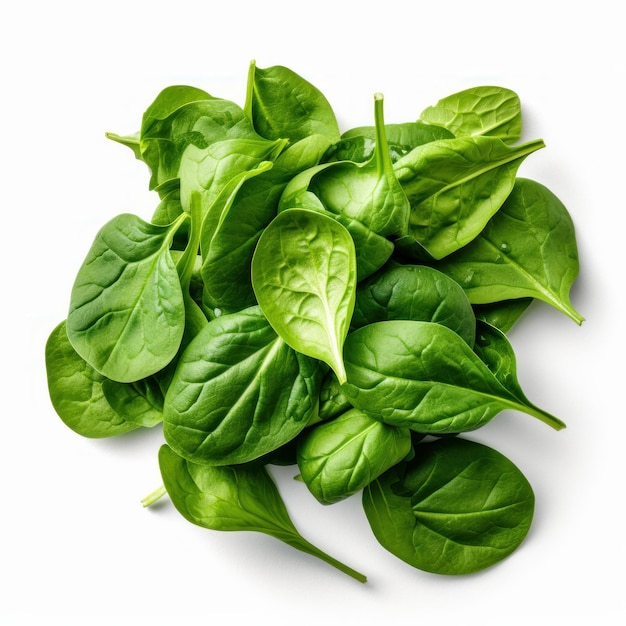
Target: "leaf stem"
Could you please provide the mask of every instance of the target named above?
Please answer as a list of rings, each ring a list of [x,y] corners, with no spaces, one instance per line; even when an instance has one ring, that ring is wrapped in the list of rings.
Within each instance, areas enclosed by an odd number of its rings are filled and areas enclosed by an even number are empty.
[[[159,500],[159,499],[167,494],[166,488],[162,484],[161,486],[149,494],[141,500],[142,505],[147,508],[152,505]]]
[[[321,550],[298,534],[290,532],[287,536],[280,534],[274,534],[277,538],[294,548],[318,558],[342,572],[353,578],[361,583],[367,583],[367,577],[361,573]]]

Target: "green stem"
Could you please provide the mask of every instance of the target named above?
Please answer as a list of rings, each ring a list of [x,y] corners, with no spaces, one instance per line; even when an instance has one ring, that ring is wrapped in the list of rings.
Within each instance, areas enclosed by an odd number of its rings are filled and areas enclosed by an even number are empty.
[[[388,145],[384,120],[383,103],[384,99],[381,93],[374,94],[375,107],[374,111],[376,138],[376,163],[379,176],[382,177],[385,172],[392,170],[393,166],[390,155]]]
[[[142,499],[141,502],[144,507],[148,507],[158,501],[159,499],[167,494],[166,488],[162,485],[161,486]]]
[[[292,547],[310,555],[316,557],[358,581],[362,583],[367,583],[367,577],[363,574],[352,568],[321,550],[298,534],[289,533],[286,537],[276,532],[274,536]]]
[[[243,108],[244,113],[247,118],[252,122],[253,121],[252,112],[252,103],[254,88],[254,81],[256,70],[256,60],[251,60],[248,71],[247,81],[247,85],[245,101]]]

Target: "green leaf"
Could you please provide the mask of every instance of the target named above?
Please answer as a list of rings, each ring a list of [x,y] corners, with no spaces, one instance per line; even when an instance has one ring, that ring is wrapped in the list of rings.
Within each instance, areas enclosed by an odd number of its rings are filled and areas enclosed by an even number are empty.
[[[122,417],[125,421],[149,428],[161,423],[163,419],[163,394],[156,378],[152,377],[132,383],[121,383],[107,379],[102,382],[102,390],[106,399],[115,412]]]
[[[278,214],[260,237],[252,262],[252,283],[260,307],[277,334],[295,350],[324,362],[332,368],[341,382],[345,381],[342,351],[354,306],[356,283],[356,261],[353,241],[348,231],[333,219],[315,211],[300,209],[291,209]]]
[[[528,534],[534,512],[534,493],[526,478],[510,460],[487,446],[459,438],[448,438],[417,444],[413,462],[394,467],[367,487],[363,494],[363,506],[374,535],[381,545],[396,556],[416,568],[433,573],[451,575],[469,574],[492,566],[505,558],[518,548]]]
[[[385,124],[385,132],[389,154],[393,163],[417,146],[440,139],[449,139],[455,136],[445,128],[427,124],[418,121],[398,124]],[[324,161],[353,161],[361,163],[370,160],[373,156],[376,148],[377,138],[377,130],[376,126],[354,128],[342,134],[341,140],[332,146],[325,157]]]
[[[351,409],[334,419],[317,425],[310,429],[299,438],[297,459],[302,478],[313,495],[323,504],[329,504],[337,502],[355,494],[384,472],[407,456],[411,448],[411,437],[409,431],[385,424],[356,409]]]
[[[245,109],[256,130],[260,135],[269,139],[288,139],[291,144],[311,135],[324,135],[332,144],[340,139],[339,129],[335,115],[328,101],[319,89],[291,70],[282,66],[275,66],[263,69],[257,67],[253,60],[250,65]]]
[[[476,136],[436,141],[418,147],[394,164],[396,174],[411,204],[411,213],[409,223],[409,234],[426,249],[436,259],[441,259],[466,245],[479,234],[493,215],[497,212],[513,189],[518,168],[526,157],[544,146],[543,140],[536,140],[512,147],[495,137]]]
[[[271,168],[254,177],[246,178],[233,195],[232,200],[225,210],[209,212],[205,221],[202,271],[204,283],[204,298],[207,306],[229,312],[240,310],[257,303],[252,288],[250,270],[253,253],[262,231],[276,215],[279,198],[288,182],[301,171],[317,164],[328,145],[328,140],[320,135],[312,135],[290,146],[277,157]],[[205,242],[210,231],[210,246]]]
[[[580,325],[584,319],[572,306],[569,293],[579,271],[579,261],[573,222],[562,202],[546,187],[532,180],[520,178],[516,182],[513,191],[501,209],[490,221],[474,242],[438,264],[437,268],[449,275],[462,286],[473,304],[482,304],[517,298],[536,298],[549,304],[567,315]]]
[[[271,162],[278,156],[285,146],[285,141],[269,141],[262,139],[224,139],[204,148],[191,145],[187,148],[181,158],[179,173],[181,202],[184,209],[188,210],[191,195],[198,192],[202,199],[202,215],[206,216],[220,196],[228,196],[238,183],[248,177],[266,170],[271,166]]]
[[[320,559],[361,582],[366,582],[366,577],[320,550],[302,537],[293,524],[272,478],[263,466],[215,467],[197,464],[184,460],[165,444],[159,451],[159,465],[165,487],[176,509],[190,522],[208,529],[224,531],[253,531],[265,533],[297,549]]]
[[[461,91],[439,100],[436,105],[427,108],[420,114],[420,119],[429,124],[433,124],[447,128],[457,137],[482,135],[498,137],[509,144],[520,139],[522,124],[521,104],[518,95],[509,89],[495,86],[480,86]]]
[[[477,319],[482,320],[498,328],[503,332],[508,332],[524,314],[534,299],[529,297],[484,304],[474,304],[473,308]]]
[[[345,362],[348,382],[341,388],[352,405],[389,424],[409,428],[418,432],[442,434],[469,431],[483,426],[502,410],[511,409],[524,412],[538,418],[556,429],[565,427],[560,420],[511,393],[493,374],[461,337],[445,326],[432,322],[395,320],[374,323],[350,333],[345,344]]]
[[[230,101],[209,96],[203,98],[200,90],[184,91],[179,94],[180,99],[166,89],[145,113],[140,133],[140,145],[142,158],[151,170],[150,189],[159,189],[165,184],[177,178],[182,155],[189,145],[202,149],[216,142],[228,139],[239,139],[260,140],[250,121],[238,105]]]
[[[181,285],[169,248],[175,231],[186,217],[182,215],[173,225],[165,226],[151,224],[132,214],[122,214],[112,219],[99,231],[78,273],[73,286],[67,323],[67,334],[75,350],[95,369],[105,376],[119,382],[134,382],[158,372],[170,362],[178,350],[184,330],[185,314]]]
[[[138,428],[138,423],[126,420],[116,412],[104,394],[103,385],[107,380],[86,363],[76,352],[67,338],[66,322],[62,321],[51,333],[46,343],[45,356],[48,389],[52,405],[59,416],[67,426],[80,435],[91,438],[100,438],[116,436]]]
[[[248,462],[277,449],[300,433],[316,413],[323,371],[320,363],[294,351],[277,336],[257,306],[240,312],[221,316],[211,320],[189,345],[181,357],[165,397],[164,412],[164,436],[169,445],[179,454],[189,460],[206,464],[221,465]]]
[[[355,307],[351,326],[353,330],[375,322],[389,320],[409,320],[437,322],[450,328],[463,338],[470,346],[474,345],[476,321],[471,305],[462,288],[449,277],[435,269],[427,266],[390,263],[375,275],[360,283],[357,287]]]
[[[359,221],[376,234],[383,236],[400,236],[406,234],[409,218],[410,206],[402,187],[396,177],[388,149],[383,116],[383,98],[381,94],[375,94],[376,147],[373,156],[368,162],[359,164],[352,162],[339,162],[317,173],[311,182],[309,189],[319,198],[326,210],[353,220]]]
[[[523,403],[527,405],[532,404],[523,392],[517,377],[517,370],[516,357],[512,346],[503,331],[481,320],[477,320],[477,337],[474,350],[479,357],[488,367],[500,383]]]

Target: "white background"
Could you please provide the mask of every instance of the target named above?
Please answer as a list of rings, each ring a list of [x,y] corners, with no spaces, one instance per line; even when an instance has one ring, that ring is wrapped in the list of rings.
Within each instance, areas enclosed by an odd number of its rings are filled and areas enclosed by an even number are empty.
[[[617,3],[505,2],[288,2],[134,1],[82,2],[12,2],[0,19],[0,161],[2,220],[2,357],[0,420],[0,621],[4,624],[154,624],[345,623],[380,624],[385,620],[445,624],[569,624],[577,617],[608,625],[624,623],[624,372],[625,204],[624,43]],[[525,122],[524,139],[543,138],[547,147],[527,158],[519,173],[548,185],[568,207],[576,225],[582,270],[571,297],[586,320],[581,327],[546,305],[537,305],[511,334],[521,382],[529,398],[569,424],[561,433],[524,414],[504,413],[472,437],[504,452],[526,473],[536,492],[535,524],[521,549],[500,565],[474,576],[445,578],[416,571],[380,548],[371,534],[357,498],[329,507],[320,506],[293,477],[293,467],[275,473],[296,526],[311,541],[369,576],[364,586],[310,557],[259,534],[210,532],[185,522],[167,501],[146,511],[139,500],[161,483],[155,455],[162,438],[159,430],[106,441],[91,441],[74,434],[61,423],[48,402],[43,354],[47,335],[66,314],[71,283],[97,229],[112,216],[127,210],[149,218],[157,199],[147,188],[147,170],[127,149],[104,138],[105,130],[126,134],[138,130],[141,115],[161,88],[176,83],[190,84],[243,104],[247,67],[252,58],[259,66],[286,65],[318,86],[332,103],[342,128],[372,123],[374,92],[384,92],[386,122],[410,121],[443,96],[473,85],[496,84],[514,89],[521,97]]]

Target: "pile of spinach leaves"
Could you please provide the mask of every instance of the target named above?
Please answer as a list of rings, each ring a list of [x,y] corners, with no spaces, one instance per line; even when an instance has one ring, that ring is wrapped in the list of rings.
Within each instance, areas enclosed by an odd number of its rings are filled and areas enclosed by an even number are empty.
[[[523,542],[533,518],[534,494],[520,470],[499,452],[459,435],[480,428],[503,410],[519,410],[559,430],[564,422],[528,400],[517,379],[515,355],[506,334],[534,300],[544,301],[580,324],[583,320],[568,298],[579,269],[574,227],[565,207],[545,185],[516,175],[524,159],[545,145],[541,140],[522,142],[520,98],[507,88],[484,86],[449,95],[407,123],[384,124],[382,94],[374,94],[374,125],[341,132],[329,102],[318,89],[286,67],[259,68],[251,62],[244,107],[188,85],[164,88],[144,113],[138,134],[107,137],[130,148],[150,171],[149,187],[160,199],[150,219],[121,213],[102,227],[77,273],[66,318],[52,331],[45,348],[51,404],[66,425],[84,437],[109,437],[162,424],[164,439],[158,458],[164,486],[145,499],[147,506],[166,493],[186,520],[210,529],[261,531],[322,559],[364,583],[366,577],[310,544],[294,526],[271,475],[271,465],[290,465],[318,501],[328,505],[359,493],[374,535],[386,549],[416,568],[445,575],[479,571],[505,558]]]

